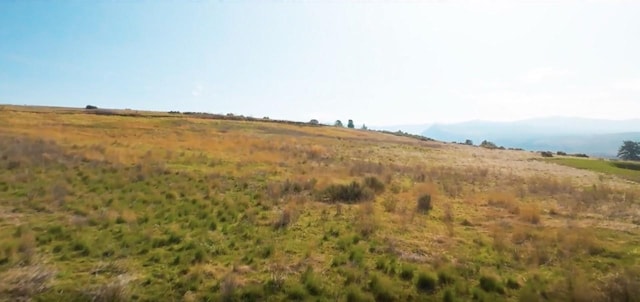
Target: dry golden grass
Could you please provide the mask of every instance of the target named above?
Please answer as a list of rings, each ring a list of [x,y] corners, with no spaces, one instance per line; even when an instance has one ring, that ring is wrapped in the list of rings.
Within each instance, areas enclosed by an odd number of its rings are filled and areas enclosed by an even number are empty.
[[[354,294],[371,295],[370,272],[384,273],[390,295],[406,301],[420,297],[413,280],[402,279],[397,272],[410,265],[430,274],[436,268],[451,266],[456,282],[438,285],[432,298],[439,299],[448,290],[463,300],[478,299],[516,300],[530,288],[538,299],[543,291],[551,301],[620,294],[631,289],[637,273],[622,274],[623,268],[639,264],[640,188],[636,185],[584,171],[542,162],[535,153],[486,149],[417,140],[369,131],[251,121],[213,120],[177,116],[141,117],[88,115],[76,110],[61,114],[54,111],[18,112],[0,115],[0,164],[3,169],[0,178],[0,280],[23,280],[28,296],[65,298],[58,293],[74,291],[96,297],[139,297],[143,299],[204,300],[239,299],[251,294],[271,294],[279,300],[311,297],[333,301],[345,298],[345,278]],[[365,177],[377,177],[385,190],[371,190],[372,198],[356,204],[326,202],[321,195],[329,186],[364,182]],[[89,272],[106,258],[119,257],[129,273],[140,278],[125,283],[116,282],[123,273],[107,270],[110,274],[94,280]],[[48,276],[44,283],[11,277],[23,266],[32,267],[43,261],[64,274]],[[431,196],[432,211],[416,212],[417,200],[427,194]],[[581,278],[573,278],[565,263],[579,267]],[[516,275],[523,288],[503,286]],[[309,270],[323,278],[300,279]],[[601,276],[614,283],[601,290]],[[377,296],[387,293],[383,288],[375,288]]]

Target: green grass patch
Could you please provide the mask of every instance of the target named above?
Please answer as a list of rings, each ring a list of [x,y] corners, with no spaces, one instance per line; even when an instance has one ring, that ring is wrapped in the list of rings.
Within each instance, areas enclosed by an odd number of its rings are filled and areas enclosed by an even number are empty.
[[[593,171],[617,176],[629,180],[640,182],[640,164],[611,161],[596,159],[568,158],[553,158],[551,159],[545,159],[549,162],[555,163],[571,167]],[[628,165],[639,168],[637,169],[624,168],[628,166]]]

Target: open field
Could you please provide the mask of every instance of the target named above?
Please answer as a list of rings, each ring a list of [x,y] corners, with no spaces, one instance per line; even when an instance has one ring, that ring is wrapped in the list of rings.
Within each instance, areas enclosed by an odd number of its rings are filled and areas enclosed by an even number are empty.
[[[258,301],[302,300],[325,301],[633,301],[640,296],[640,186],[613,177],[542,161],[536,153],[481,148],[424,141],[367,131],[255,121],[199,119],[178,115],[162,117],[94,115],[79,111],[60,113],[54,109],[35,112],[0,111],[0,301],[36,300],[43,301]]]
[[[622,168],[615,165],[629,165],[632,167],[636,167],[637,164],[625,162],[610,161],[599,159],[569,158],[570,157],[556,157],[548,161],[580,169],[583,169],[606,174],[613,175],[639,183],[640,183],[640,166],[634,169]]]

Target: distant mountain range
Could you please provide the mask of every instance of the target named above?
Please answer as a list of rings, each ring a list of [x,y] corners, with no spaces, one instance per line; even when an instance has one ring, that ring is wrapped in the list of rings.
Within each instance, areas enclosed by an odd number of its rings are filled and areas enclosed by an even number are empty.
[[[584,153],[595,156],[610,157],[615,157],[623,140],[629,140],[640,141],[640,119],[624,120],[612,120],[560,117],[551,117],[508,122],[473,121],[451,124],[432,124],[419,134],[438,140],[448,142],[454,141],[463,143],[467,138],[478,144],[485,139],[501,146],[537,151],[541,150],[556,151],[564,151],[570,153]]]

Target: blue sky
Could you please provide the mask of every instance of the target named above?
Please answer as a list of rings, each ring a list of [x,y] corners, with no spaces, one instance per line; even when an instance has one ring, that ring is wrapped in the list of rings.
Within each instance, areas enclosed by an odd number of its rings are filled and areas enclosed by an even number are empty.
[[[227,113],[305,121],[314,118],[324,121],[355,119],[356,124],[383,125],[462,121],[475,119],[508,120],[547,116],[573,116],[619,119],[639,117],[640,107],[640,2],[612,1],[529,1],[515,4],[511,1],[245,1],[8,1],[0,1],[0,103],[83,107],[89,103],[101,107]]]

